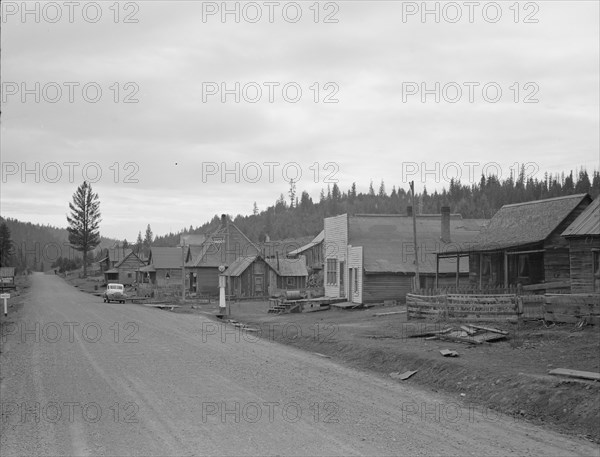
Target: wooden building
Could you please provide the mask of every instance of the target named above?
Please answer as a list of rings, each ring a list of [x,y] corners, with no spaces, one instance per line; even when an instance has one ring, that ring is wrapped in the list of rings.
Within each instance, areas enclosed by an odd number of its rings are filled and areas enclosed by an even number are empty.
[[[259,255],[260,248],[250,241],[246,236],[226,215],[222,215],[220,227],[206,238],[200,248],[193,248],[189,251],[189,255],[186,259],[185,268],[189,283],[188,287],[189,293],[204,296],[219,296],[218,280],[219,274],[223,271],[238,258]]]
[[[246,298],[275,296],[286,290],[297,290],[305,288],[308,276],[304,258],[291,259],[287,258],[265,259],[260,255],[238,257],[223,274],[227,277],[227,294],[239,298]]]
[[[107,248],[101,250],[99,263],[101,273],[114,269],[120,262],[132,252],[132,250],[127,248],[117,247]]]
[[[572,293],[600,293],[600,197],[597,197],[567,228],[561,235],[567,239],[569,246],[570,276]]]
[[[289,252],[288,256],[292,258],[298,258],[303,255],[306,260],[306,266],[309,272],[312,272],[318,270],[322,270],[324,265],[324,244],[325,232],[323,230],[314,238],[308,243],[295,250]]]
[[[463,256],[469,257],[470,283],[480,288],[521,287],[525,290],[542,292],[547,291],[570,291],[570,273],[569,246],[566,238],[560,235],[567,229],[592,201],[588,194],[578,194],[569,196],[505,205],[493,216],[488,227],[482,231],[473,244],[466,249],[457,249],[438,254],[439,259]]]
[[[182,280],[182,265],[185,254],[185,251],[182,255],[183,247],[152,247],[149,254],[148,265],[138,268],[137,273],[137,282],[143,284],[148,284],[152,287],[165,288],[181,288]]]
[[[131,285],[137,281],[137,271],[142,267],[146,266],[146,263],[136,254],[131,250],[125,257],[112,268],[104,272],[105,282],[108,283],[118,283],[126,285]]]
[[[416,270],[412,217],[400,215],[361,215],[351,216],[345,214],[325,219],[324,240],[325,272],[325,296],[336,298],[346,297],[349,301],[357,303],[382,302],[388,300],[403,301],[408,293],[413,289]],[[420,274],[420,287],[432,287],[435,279],[436,267],[436,253],[449,247],[456,247],[473,241],[487,221],[483,220],[465,220],[458,214],[451,215],[449,208],[445,207],[442,215],[420,215],[416,217],[417,235],[418,266]],[[457,265],[456,259],[444,259],[440,264],[438,279],[454,284],[457,270],[460,277],[468,278],[468,265],[466,261]]]

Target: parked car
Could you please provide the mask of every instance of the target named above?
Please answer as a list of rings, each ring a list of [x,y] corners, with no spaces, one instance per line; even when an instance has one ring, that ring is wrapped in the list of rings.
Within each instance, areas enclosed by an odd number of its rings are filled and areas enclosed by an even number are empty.
[[[126,295],[124,291],[124,285],[115,283],[108,283],[106,290],[103,295],[104,302],[116,301],[121,303],[125,303]]]

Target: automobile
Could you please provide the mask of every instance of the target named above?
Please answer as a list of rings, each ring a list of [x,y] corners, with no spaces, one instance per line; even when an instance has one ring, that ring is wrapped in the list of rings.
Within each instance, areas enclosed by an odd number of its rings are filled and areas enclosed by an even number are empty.
[[[116,283],[108,283],[106,290],[103,295],[104,302],[109,302],[110,304],[111,300],[116,302],[125,303],[126,295],[124,291],[124,285]]]

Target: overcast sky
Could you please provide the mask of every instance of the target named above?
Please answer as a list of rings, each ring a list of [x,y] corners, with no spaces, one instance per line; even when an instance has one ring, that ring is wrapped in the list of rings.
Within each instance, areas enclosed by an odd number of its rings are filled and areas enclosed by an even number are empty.
[[[426,2],[430,13],[423,16],[422,2],[369,1],[307,2],[226,2],[230,14],[223,15],[223,2],[122,2],[117,10],[112,2],[28,3],[29,13],[24,14],[22,2],[2,2],[1,215],[27,221],[65,226],[69,200],[86,176],[101,199],[102,235],[132,241],[148,222],[156,235],[202,224],[217,214],[250,214],[255,200],[262,211],[290,188],[287,180],[296,178],[298,195],[305,189],[317,201],[321,190],[336,180],[343,192],[355,181],[360,192],[384,181],[388,192],[415,179],[416,191],[440,189],[454,176],[466,183],[479,180],[482,172],[509,175],[511,166],[525,164],[528,175],[541,178],[544,172],[560,172],[585,166],[589,172],[599,168],[599,2],[584,1],[486,2],[471,6],[462,2]]]

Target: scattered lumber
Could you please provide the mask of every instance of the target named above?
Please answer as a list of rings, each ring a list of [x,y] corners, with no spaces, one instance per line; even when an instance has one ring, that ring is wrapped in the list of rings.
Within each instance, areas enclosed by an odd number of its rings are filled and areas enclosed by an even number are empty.
[[[484,330],[489,332],[493,332],[498,333],[505,335],[508,335],[508,332],[493,328],[486,327],[474,325],[468,325],[471,327],[475,329]]]
[[[431,331],[425,331],[420,333],[414,334],[409,336],[409,338],[415,338],[426,337],[435,336],[449,332],[453,329],[451,328],[447,328],[443,330]]]
[[[439,351],[443,357],[458,357],[459,353],[453,350],[444,349]]]
[[[386,312],[378,313],[374,313],[373,316],[376,317],[392,315],[399,314],[404,314],[408,311],[404,310],[401,310],[403,311]]]
[[[396,372],[390,373],[390,377],[394,379],[405,380],[417,373],[417,370],[413,371],[407,371],[403,373]]]
[[[562,368],[559,368],[549,371],[550,375],[565,376],[575,378],[587,379],[589,380],[600,381],[600,373],[596,372],[581,371]]]

